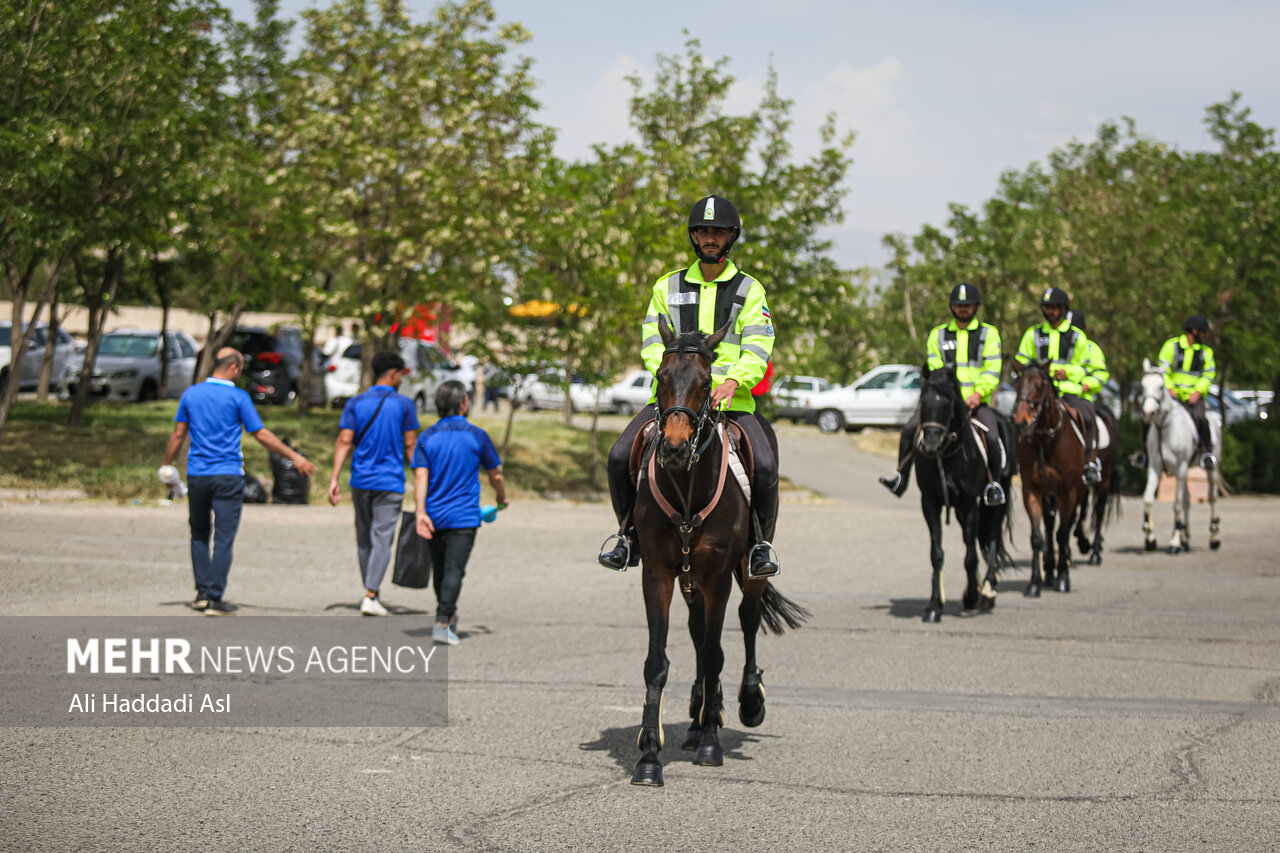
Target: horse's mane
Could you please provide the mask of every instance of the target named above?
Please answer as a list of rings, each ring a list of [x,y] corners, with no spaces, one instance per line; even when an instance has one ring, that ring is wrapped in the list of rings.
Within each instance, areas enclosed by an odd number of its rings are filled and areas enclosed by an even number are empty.
[[[958,415],[962,420],[967,419],[968,407],[963,404],[962,390],[957,377],[953,371],[944,368],[932,370],[923,376],[922,391],[922,397],[926,389],[934,391],[953,406],[953,416]]]
[[[706,357],[708,361],[714,363],[715,357],[711,348],[707,346],[706,339],[711,336],[697,329],[680,335],[665,346],[664,353],[689,353],[700,354]]]

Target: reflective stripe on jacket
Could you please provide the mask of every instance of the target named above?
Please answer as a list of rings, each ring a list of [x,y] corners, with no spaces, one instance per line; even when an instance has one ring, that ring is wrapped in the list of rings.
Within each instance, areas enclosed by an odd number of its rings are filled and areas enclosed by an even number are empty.
[[[717,349],[712,371],[713,386],[717,386],[729,379],[737,380],[737,389],[728,407],[732,411],[755,411],[755,403],[750,392],[764,376],[773,348],[775,332],[764,289],[757,279],[742,273],[731,260],[714,282],[704,282],[699,264],[664,275],[654,285],[649,307],[642,325],[642,361],[650,373],[655,373],[662,359],[664,348],[658,328],[658,316],[665,315],[677,334],[699,330],[709,335],[731,320],[733,325]]]
[[[973,319],[962,329],[954,318],[947,323],[934,327],[927,339],[927,362],[930,370],[953,367],[965,397],[976,391],[984,403],[990,405],[994,393],[999,384],[1001,364],[1001,343],[998,331],[994,326]]]
[[[1022,365],[1037,361],[1047,364],[1051,374],[1061,369],[1066,372],[1066,380],[1053,379],[1059,394],[1082,396],[1082,383],[1085,377],[1084,361],[1088,347],[1088,339],[1084,332],[1065,319],[1055,328],[1046,321],[1031,327],[1025,332],[1014,358]]]
[[[1165,341],[1161,348],[1158,360],[1163,371],[1165,384],[1181,401],[1187,401],[1192,391],[1198,391],[1202,397],[1207,396],[1216,373],[1216,367],[1213,348],[1202,344],[1192,344],[1184,334]]]

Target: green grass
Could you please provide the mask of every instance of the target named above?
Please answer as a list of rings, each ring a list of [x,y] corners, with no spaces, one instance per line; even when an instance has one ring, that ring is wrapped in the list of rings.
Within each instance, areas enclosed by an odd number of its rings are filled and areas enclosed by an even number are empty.
[[[81,489],[91,498],[119,501],[154,500],[164,494],[156,475],[173,423],[176,401],[135,404],[104,402],[87,407],[81,427],[66,427],[69,403],[16,402],[0,438],[0,488]],[[515,422],[503,469],[511,498],[540,496],[599,497],[607,490],[603,461],[618,432],[601,429],[598,437],[597,485],[589,482],[589,434],[585,426],[566,426],[557,413],[522,415]],[[295,409],[264,406],[258,409],[267,428],[282,438],[287,438],[320,469],[311,479],[311,503],[324,502],[338,428],[339,410],[313,410],[307,419],[299,419]],[[243,443],[246,472],[269,479],[271,472],[267,450],[247,434]],[[471,419],[490,434],[500,451],[506,425],[505,416]],[[424,429],[436,420],[432,414],[421,418]],[[485,500],[492,500],[484,477]],[[185,470],[185,450],[178,466]]]

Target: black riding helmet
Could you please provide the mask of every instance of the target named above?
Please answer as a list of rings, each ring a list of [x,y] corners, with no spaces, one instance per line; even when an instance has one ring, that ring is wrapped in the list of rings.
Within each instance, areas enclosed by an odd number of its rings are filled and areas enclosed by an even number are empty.
[[[1069,322],[1081,330],[1087,332],[1086,316],[1084,312],[1078,309],[1073,309],[1070,315]]]
[[[698,258],[705,263],[717,264],[725,260],[729,252],[741,233],[741,219],[735,206],[725,198],[712,195],[703,198],[695,202],[690,213],[688,224],[689,239]],[[719,257],[715,257],[704,255],[692,233],[695,228],[708,226],[713,227],[730,228],[733,232]]]
[[[1206,333],[1210,332],[1210,322],[1206,316],[1198,314],[1189,317],[1185,322],[1183,328],[1185,332],[1196,331],[1200,331]]]
[[[981,304],[981,298],[979,289],[971,283],[966,282],[962,282],[953,287],[949,300],[949,305],[974,305],[976,306]]]
[[[1042,306],[1047,305],[1059,305],[1069,309],[1070,301],[1066,292],[1056,287],[1049,287],[1045,292],[1041,301]]]

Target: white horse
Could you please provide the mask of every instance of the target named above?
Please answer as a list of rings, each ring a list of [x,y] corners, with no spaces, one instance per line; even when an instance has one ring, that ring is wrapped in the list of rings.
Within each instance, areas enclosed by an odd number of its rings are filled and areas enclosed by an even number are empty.
[[[1197,462],[1198,435],[1192,415],[1166,391],[1161,368],[1144,358],[1142,417],[1145,423],[1151,424],[1146,443],[1148,473],[1144,499],[1144,529],[1146,550],[1151,551],[1158,547],[1152,523],[1153,506],[1162,471],[1176,477],[1177,489],[1173,504],[1174,518],[1174,532],[1168,546],[1170,555],[1189,548],[1189,534],[1188,529],[1190,497],[1187,481],[1188,468]],[[1219,521],[1216,509],[1217,487],[1217,469],[1207,471],[1210,512],[1210,549],[1220,548]],[[1215,413],[1208,417],[1214,455],[1221,459],[1221,426]]]

